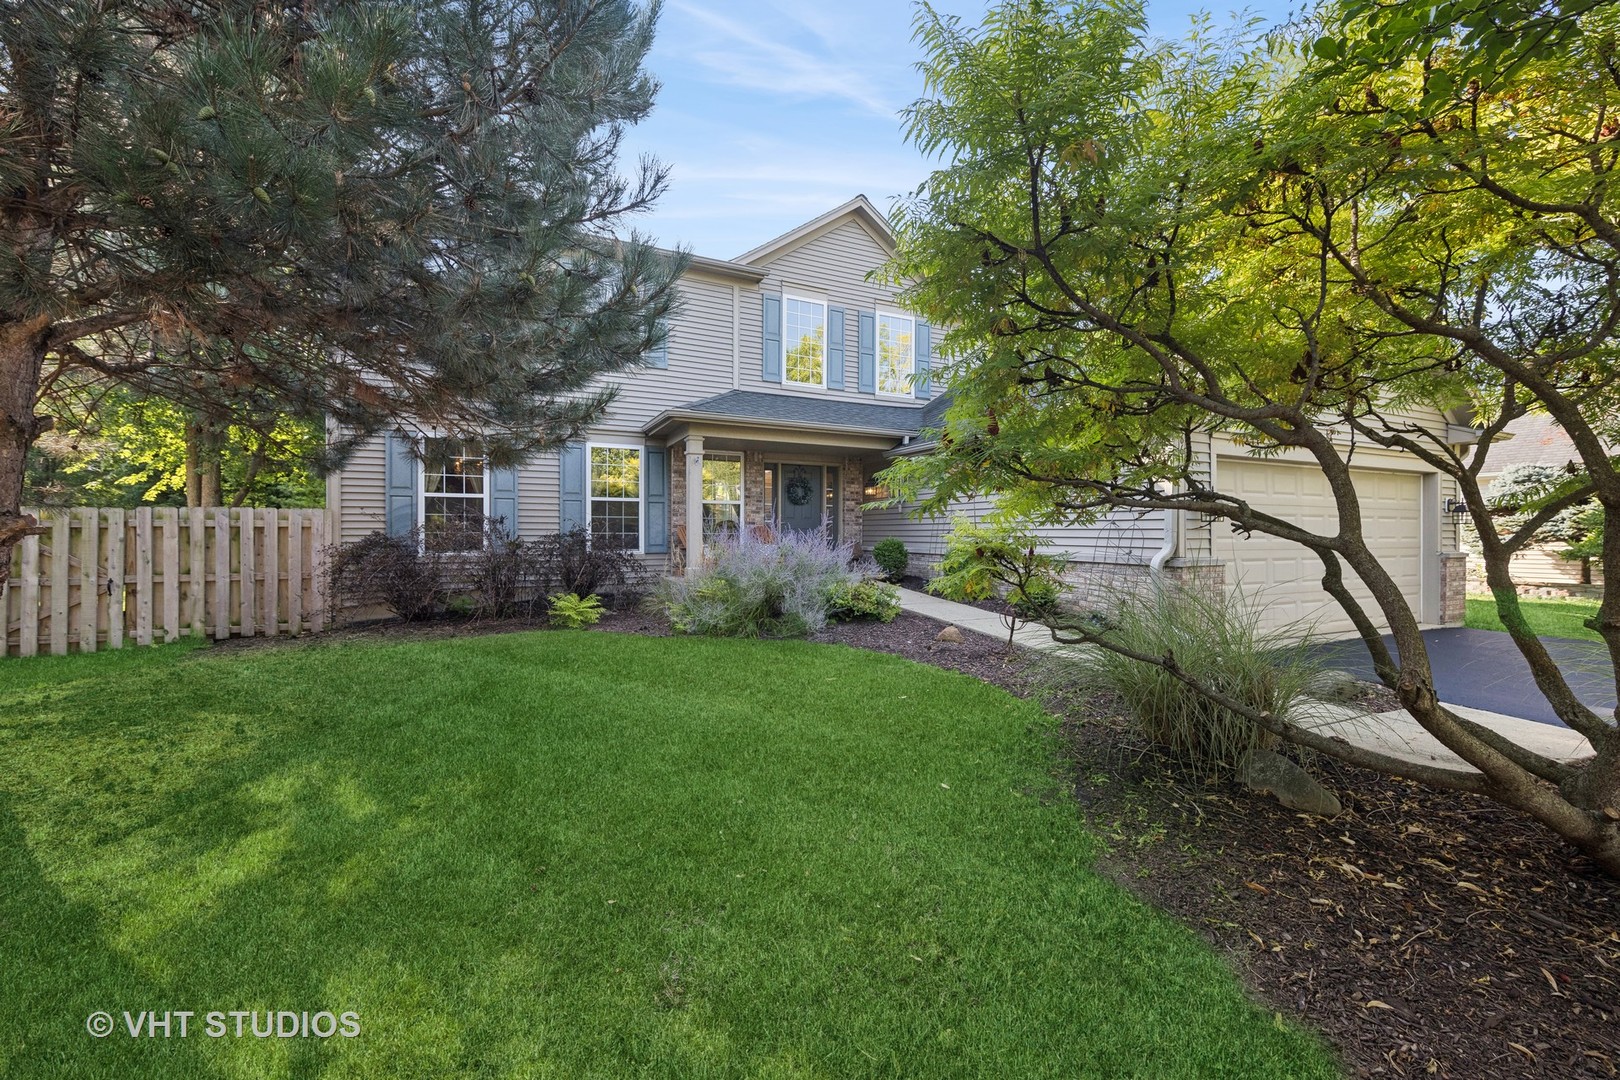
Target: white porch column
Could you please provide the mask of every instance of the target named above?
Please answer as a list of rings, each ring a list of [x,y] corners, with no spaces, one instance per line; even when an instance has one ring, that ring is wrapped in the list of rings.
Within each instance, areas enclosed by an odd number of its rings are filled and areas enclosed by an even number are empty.
[[[703,461],[703,437],[689,435],[685,442],[686,480],[686,508],[685,512],[687,544],[685,554],[687,567],[699,566],[702,553]]]

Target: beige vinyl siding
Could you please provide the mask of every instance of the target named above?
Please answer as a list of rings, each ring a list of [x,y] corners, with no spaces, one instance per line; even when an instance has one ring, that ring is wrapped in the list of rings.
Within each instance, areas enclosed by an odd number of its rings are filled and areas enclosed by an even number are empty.
[[[739,388],[744,390],[830,397],[835,400],[873,402],[888,405],[905,405],[904,398],[859,393],[858,311],[906,310],[896,302],[896,289],[866,280],[867,271],[881,266],[888,259],[888,251],[855,220],[847,220],[758,267],[768,273],[761,285],[743,288]],[[797,387],[762,380],[762,293],[779,293],[784,290],[802,292],[846,310],[844,390]]]
[[[1050,544],[1049,552],[1066,556],[1077,562],[1145,565],[1164,544],[1164,514],[1156,511],[1141,513],[1115,512],[1092,524],[1038,527],[1033,532]],[[902,507],[866,511],[863,530],[866,548],[889,535],[903,540],[915,563],[932,564],[944,553],[945,539],[957,515],[980,521],[996,509],[989,499],[960,500],[948,515],[918,520]]]
[[[678,309],[669,321],[668,368],[640,368],[605,380],[619,386],[619,394],[595,430],[605,434],[638,437],[648,421],[665,410],[723,393],[733,388],[733,314],[734,290],[732,282],[691,272],[680,280]],[[759,322],[758,297],[755,293],[753,319],[757,335]],[[756,343],[754,367],[758,375],[758,347]]]
[[[385,528],[385,477],[386,459],[384,439],[379,436],[360,446],[338,474],[339,540],[343,543],[351,543],[371,533]]]
[[[362,445],[337,477],[340,499],[339,542],[351,543],[385,527],[385,451],[383,438],[379,437]],[[560,485],[558,457],[553,453],[534,458],[518,467],[518,519],[520,536],[530,540],[559,531],[560,518]],[[641,557],[648,574],[663,573],[668,558],[660,553]],[[643,442],[640,436],[623,441]]]
[[[1582,565],[1579,560],[1565,560],[1558,554],[1566,545],[1556,543],[1531,547],[1511,558],[1509,566],[1513,581],[1518,585],[1560,586],[1581,585]],[[1591,567],[1591,585],[1600,586],[1604,583],[1603,571],[1597,561],[1593,560]],[[1483,566],[1479,576],[1483,578]]]

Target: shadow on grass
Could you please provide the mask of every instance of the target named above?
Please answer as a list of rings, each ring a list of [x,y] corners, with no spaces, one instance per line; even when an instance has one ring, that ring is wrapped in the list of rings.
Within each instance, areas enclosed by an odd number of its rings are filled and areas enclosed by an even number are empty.
[[[0,747],[18,765],[4,855],[22,879],[6,966],[25,971],[38,1009],[354,1010],[363,1028],[355,1040],[223,1038],[116,1049],[119,1076],[785,1075],[982,1075],[1331,1076],[1333,1068],[1314,1042],[1253,1009],[1219,961],[1190,936],[1087,871],[1094,848],[1067,807],[1016,794],[1050,781],[1035,736],[1046,723],[1034,707],[969,679],[841,647],[533,634],[439,642],[172,656],[33,679],[0,669]],[[68,1028],[33,1026],[18,1076],[89,1076],[80,1011]]]

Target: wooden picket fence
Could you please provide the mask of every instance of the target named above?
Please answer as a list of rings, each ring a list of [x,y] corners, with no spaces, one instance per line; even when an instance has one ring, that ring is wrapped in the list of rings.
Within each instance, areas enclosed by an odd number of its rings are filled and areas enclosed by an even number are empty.
[[[334,514],[318,509],[200,508],[141,508],[134,509],[60,508],[33,510],[46,532],[26,538],[13,552],[10,578],[0,593],[4,632],[0,656],[56,655],[176,640],[186,634],[214,637],[294,635],[322,630],[325,617],[321,587],[325,550],[336,533]]]

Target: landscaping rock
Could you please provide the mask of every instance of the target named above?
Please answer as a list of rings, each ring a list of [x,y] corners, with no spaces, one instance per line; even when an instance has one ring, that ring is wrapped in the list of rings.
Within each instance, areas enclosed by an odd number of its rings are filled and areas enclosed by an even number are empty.
[[[1338,815],[1342,808],[1339,800],[1298,765],[1277,753],[1262,749],[1249,750],[1238,763],[1237,779],[1255,793],[1270,793],[1285,806],[1303,812],[1331,818]]]
[[[935,641],[960,644],[965,640],[962,631],[954,625],[946,625],[936,636]]]
[[[1364,688],[1356,676],[1346,671],[1334,669],[1326,669],[1314,675],[1307,685],[1307,692],[1319,700],[1334,702],[1345,702],[1357,699]]]

